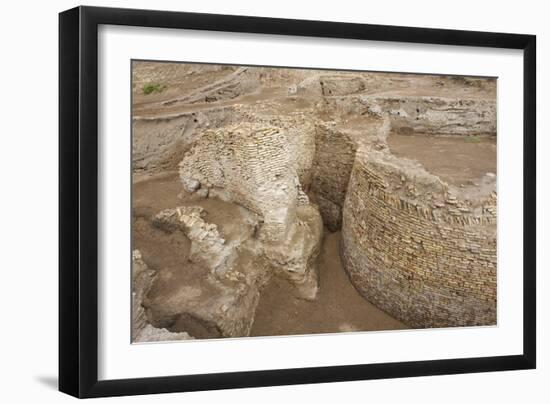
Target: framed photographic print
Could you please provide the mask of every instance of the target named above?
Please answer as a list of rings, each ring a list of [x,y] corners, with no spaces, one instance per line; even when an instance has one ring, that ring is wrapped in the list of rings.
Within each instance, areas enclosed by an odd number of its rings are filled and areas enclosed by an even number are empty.
[[[80,7],[59,14],[60,142],[60,266],[59,389],[78,398],[523,369],[535,368],[535,159],[536,41],[533,35],[494,33],[174,12]]]

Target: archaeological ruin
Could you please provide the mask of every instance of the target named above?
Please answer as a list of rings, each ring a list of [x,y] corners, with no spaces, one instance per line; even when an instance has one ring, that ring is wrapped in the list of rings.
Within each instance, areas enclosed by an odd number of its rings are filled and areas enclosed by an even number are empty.
[[[132,342],[139,342],[421,328],[496,325],[497,283],[496,78],[369,72],[348,72],[319,70],[134,61],[132,66],[133,298]]]

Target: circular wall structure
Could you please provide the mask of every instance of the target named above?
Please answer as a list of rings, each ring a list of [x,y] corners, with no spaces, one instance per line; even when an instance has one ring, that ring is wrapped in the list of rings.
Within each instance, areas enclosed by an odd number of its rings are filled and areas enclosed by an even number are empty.
[[[496,324],[496,194],[492,183],[485,187],[486,193],[465,189],[455,189],[410,160],[397,158],[385,150],[380,151],[363,147],[357,153],[350,179],[343,211],[341,255],[346,269],[356,289],[368,300],[391,315],[413,327],[471,326]]]

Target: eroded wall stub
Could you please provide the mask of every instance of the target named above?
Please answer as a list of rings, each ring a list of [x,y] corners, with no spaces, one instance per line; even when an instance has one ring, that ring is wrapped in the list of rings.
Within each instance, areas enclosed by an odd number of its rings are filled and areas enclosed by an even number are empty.
[[[228,221],[219,226],[209,221],[209,212],[200,205],[188,205],[164,210],[155,215],[152,221],[154,227],[166,233],[167,240],[172,240],[183,235],[190,240],[191,244],[185,265],[175,270],[165,271],[158,277],[142,303],[146,310],[148,321],[157,328],[164,328],[174,332],[186,331],[198,338],[238,337],[248,335],[253,322],[260,291],[271,277],[269,264],[259,252],[258,243],[253,237],[258,217],[241,207],[225,204],[232,211]],[[179,246],[174,242],[175,249]]]
[[[310,299],[315,297],[318,287],[315,262],[322,236],[322,220],[316,208],[310,204],[308,197],[302,188],[302,181],[307,184],[311,179],[311,171],[315,150],[314,126],[306,122],[296,126],[295,121],[273,120],[271,126],[247,123],[225,127],[216,131],[206,131],[193,145],[180,164],[180,179],[188,192],[196,193],[208,188],[208,196],[235,203],[258,215],[259,221],[254,235],[259,241],[258,247],[271,266],[278,272],[284,274],[297,285],[299,296]],[[273,121],[279,124],[273,127]]]
[[[239,204],[259,215],[263,222],[259,228],[260,236],[267,241],[277,242],[285,239],[288,231],[296,220],[296,206],[309,203],[301,186],[299,172],[308,172],[302,165],[312,163],[313,149],[304,147],[313,144],[313,128],[306,125],[298,129],[288,128],[268,127],[252,124],[241,124],[203,133],[184,158],[180,164],[180,175],[182,182],[189,192],[194,192],[199,188],[209,188],[209,195]],[[311,141],[294,140],[299,137],[310,137]],[[304,159],[308,154],[312,156]]]
[[[143,302],[153,283],[156,275],[155,271],[151,270],[144,261],[139,250],[132,251],[132,312],[133,316],[132,321],[132,342],[138,343],[143,342],[165,341],[193,339],[187,332],[171,332],[164,328],[157,328],[152,326],[147,318],[146,312],[143,306]]]

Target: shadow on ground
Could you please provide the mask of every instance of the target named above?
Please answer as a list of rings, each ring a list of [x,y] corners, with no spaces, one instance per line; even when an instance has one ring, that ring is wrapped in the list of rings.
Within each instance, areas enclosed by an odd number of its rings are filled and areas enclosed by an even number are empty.
[[[57,390],[58,388],[58,377],[56,376],[38,376],[34,378],[37,381],[41,384],[48,388],[54,389]]]

